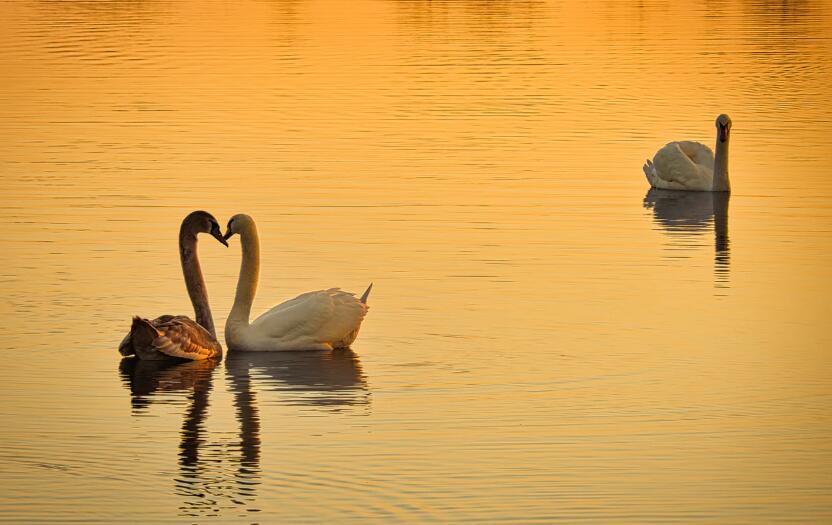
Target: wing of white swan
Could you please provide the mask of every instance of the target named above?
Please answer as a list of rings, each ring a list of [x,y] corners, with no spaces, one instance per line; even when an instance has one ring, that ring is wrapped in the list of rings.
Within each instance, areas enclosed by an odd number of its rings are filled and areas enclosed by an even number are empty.
[[[679,141],[668,143],[657,152],[652,162],[648,160],[644,167],[644,172],[651,186],[662,189],[681,190],[696,190],[707,191],[711,190],[713,179],[714,154],[708,146],[694,141]]]
[[[361,323],[369,308],[357,299],[354,294],[335,288],[325,290],[307,292],[272,308],[253,321],[250,326],[250,333],[258,339],[268,339],[270,345],[276,348],[295,349],[324,348],[346,348],[354,341]]]

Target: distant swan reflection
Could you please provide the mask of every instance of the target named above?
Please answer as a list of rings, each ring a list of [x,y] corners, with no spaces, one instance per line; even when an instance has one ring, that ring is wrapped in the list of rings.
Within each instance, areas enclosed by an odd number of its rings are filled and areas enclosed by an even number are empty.
[[[369,406],[370,396],[358,356],[349,349],[323,352],[231,353],[226,360],[226,376],[232,392],[239,429],[236,440],[229,444],[223,432],[211,439],[205,427],[217,360],[180,362],[162,361],[143,361],[132,358],[122,359],[119,368],[126,387],[130,390],[133,415],[145,415],[153,402],[175,402],[163,394],[189,394],[180,434],[179,473],[175,480],[177,493],[185,499],[180,509],[182,515],[195,517],[218,516],[225,510],[244,508],[256,513],[255,503],[261,475],[261,421],[258,396],[263,397],[263,392],[278,391],[281,395],[269,396],[269,401],[318,411],[339,412]],[[279,429],[279,422],[274,422],[274,427]],[[228,469],[229,460],[235,465]]]
[[[717,286],[724,287],[728,285],[730,261],[730,244],[728,234],[728,207],[730,194],[726,192],[697,192],[666,190],[651,188],[644,197],[644,207],[653,211],[653,221],[669,234],[689,234],[700,235],[709,232],[713,224],[715,250],[714,267]]]

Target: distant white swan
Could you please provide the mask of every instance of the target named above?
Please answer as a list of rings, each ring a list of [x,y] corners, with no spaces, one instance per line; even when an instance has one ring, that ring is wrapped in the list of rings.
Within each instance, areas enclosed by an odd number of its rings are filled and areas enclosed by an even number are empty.
[[[648,159],[642,168],[650,185],[655,188],[673,190],[728,192],[730,188],[728,169],[728,152],[732,122],[728,115],[722,113],[716,120],[717,135],[715,156],[709,147],[701,143],[690,141],[670,142],[657,152],[652,161]]]
[[[130,331],[124,338],[119,346],[119,352],[125,356],[135,356],[143,360],[162,360],[174,358],[192,360],[202,360],[222,356],[222,347],[217,340],[206,289],[197,254],[197,233],[209,233],[227,247],[227,243],[220,232],[219,225],[212,215],[204,211],[196,211],[189,214],[182,222],[179,234],[179,247],[181,264],[186,285],[195,313],[196,322],[185,316],[164,315],[151,320],[134,316]]]
[[[335,348],[347,348],[356,338],[368,308],[366,303],[372,284],[367,289],[359,300],[351,293],[336,288],[306,293],[273,307],[250,323],[250,313],[258,284],[259,272],[259,240],[255,223],[249,215],[237,214],[230,219],[224,239],[228,239],[235,234],[240,234],[242,247],[242,261],[234,303],[225,326],[225,336],[229,351],[273,351],[328,350]]]

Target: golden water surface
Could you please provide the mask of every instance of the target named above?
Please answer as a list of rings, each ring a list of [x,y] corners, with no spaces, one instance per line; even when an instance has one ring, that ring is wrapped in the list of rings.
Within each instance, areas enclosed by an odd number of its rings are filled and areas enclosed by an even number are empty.
[[[0,293],[0,521],[12,523],[499,523],[759,523],[832,521],[832,337],[828,328],[832,279],[832,2],[736,0],[724,2],[596,2],[361,0],[55,2],[22,0],[0,3]],[[193,209],[208,209],[223,225],[234,212],[250,213],[260,229],[263,263],[255,314],[303,291],[335,286],[358,292],[374,281],[370,312],[352,352],[232,355],[218,365],[121,362],[116,350],[132,315],[191,314],[177,255],[178,222]],[[732,115],[731,195],[649,193],[640,165],[668,140],[715,141],[714,118],[723,111]],[[227,248],[204,236],[200,251],[217,325],[222,327],[231,305],[239,262],[239,237]]]

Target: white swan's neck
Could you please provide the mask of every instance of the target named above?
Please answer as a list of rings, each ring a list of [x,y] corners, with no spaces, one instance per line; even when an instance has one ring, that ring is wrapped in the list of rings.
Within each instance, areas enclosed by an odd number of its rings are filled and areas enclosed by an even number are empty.
[[[726,135],[725,142],[719,141],[719,132],[717,136],[714,164],[712,191],[730,191],[730,185],[728,169],[729,153],[730,134]]]
[[[197,254],[197,235],[183,223],[179,236],[179,243],[180,257],[186,288],[194,309],[195,321],[216,337],[212,313],[210,307],[206,288]]]
[[[253,301],[257,290],[259,275],[259,241],[255,223],[246,223],[240,233],[242,249],[242,259],[234,303],[226,325],[226,340],[236,327],[248,327],[250,320],[250,315]]]

